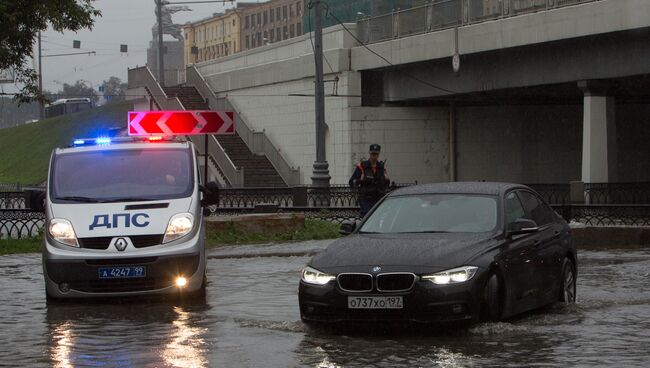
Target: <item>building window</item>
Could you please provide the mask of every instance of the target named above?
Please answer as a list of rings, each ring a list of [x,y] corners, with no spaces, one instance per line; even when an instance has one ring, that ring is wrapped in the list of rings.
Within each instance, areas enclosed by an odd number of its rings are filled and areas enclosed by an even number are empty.
[[[289,7],[289,15],[290,17],[294,17],[294,4],[290,4]]]
[[[268,34],[266,30],[265,29],[263,36],[264,37],[263,40],[263,44],[267,44],[271,41],[268,38]]]
[[[302,11],[301,6],[302,4],[299,2],[297,2],[296,5],[296,14],[299,16],[301,16]]]
[[[262,21],[261,23],[261,13],[257,13],[257,25],[261,25]]]
[[[269,36],[270,42],[274,42],[275,40],[275,31],[276,30],[272,29],[269,32]]]
[[[282,39],[281,29],[278,27],[276,30],[276,39],[277,41],[281,41]]]
[[[296,30],[297,36],[301,36],[302,34],[302,23],[298,22],[300,23],[297,23]]]
[[[279,6],[276,10],[276,21],[281,21],[281,9]]]
[[[249,29],[250,25],[250,18],[251,17],[247,16],[245,18],[245,29]]]
[[[250,47],[250,39],[248,35],[246,35],[245,40],[246,49],[249,49]]]
[[[285,26],[283,28],[283,40],[286,40],[288,37],[288,28],[289,27]]]
[[[254,35],[253,34],[252,39],[251,48],[255,48],[256,46],[256,40]]]
[[[290,27],[290,36],[292,39],[295,35],[295,28],[294,24],[291,24]]]
[[[264,11],[263,16],[263,23],[264,25],[268,24],[268,12],[266,11]]]
[[[261,32],[257,32],[256,37],[258,46],[260,46],[264,45],[264,43],[263,41]]]
[[[274,15],[275,13],[273,9],[270,9],[269,13],[270,13],[269,15],[270,19],[270,23],[274,23]]]
[[[283,19],[286,19],[287,17],[287,13],[288,13],[286,4],[285,7],[284,5],[282,9],[283,13]]]

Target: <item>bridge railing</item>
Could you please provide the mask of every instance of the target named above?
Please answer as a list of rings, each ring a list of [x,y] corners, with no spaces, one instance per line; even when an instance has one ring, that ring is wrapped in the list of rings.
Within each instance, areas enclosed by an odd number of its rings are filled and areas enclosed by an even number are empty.
[[[379,42],[461,26],[534,12],[543,11],[590,2],[602,0],[507,0],[491,1],[455,0],[431,0],[423,5],[403,10],[397,10],[390,13],[377,16],[363,18],[357,21],[358,38],[365,44]]]

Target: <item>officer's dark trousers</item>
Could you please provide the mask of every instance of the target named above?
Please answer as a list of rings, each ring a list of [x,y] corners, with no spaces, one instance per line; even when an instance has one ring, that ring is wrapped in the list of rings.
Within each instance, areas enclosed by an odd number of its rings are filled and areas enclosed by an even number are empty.
[[[363,218],[370,210],[376,203],[378,201],[374,200],[361,198],[359,199],[360,209],[360,216]]]

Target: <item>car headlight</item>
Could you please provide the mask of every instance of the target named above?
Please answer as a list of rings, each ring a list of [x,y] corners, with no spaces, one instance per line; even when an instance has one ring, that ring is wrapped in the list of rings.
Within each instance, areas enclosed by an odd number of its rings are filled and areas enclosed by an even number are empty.
[[[163,243],[171,242],[180,238],[186,235],[191,231],[193,227],[194,221],[192,214],[188,213],[181,213],[173,216],[170,220],[167,227],[163,241]]]
[[[305,267],[302,272],[302,280],[306,283],[318,285],[324,285],[335,279],[335,276],[330,275],[322,272],[310,267]]]
[[[422,276],[422,279],[430,281],[438,285],[443,285],[459,283],[465,282],[471,279],[476,273],[478,267],[474,266],[465,266],[427,275]]]
[[[68,220],[54,218],[56,219],[51,219],[48,228],[49,235],[56,241],[63,244],[74,247],[79,247],[76,235],[72,225]]]

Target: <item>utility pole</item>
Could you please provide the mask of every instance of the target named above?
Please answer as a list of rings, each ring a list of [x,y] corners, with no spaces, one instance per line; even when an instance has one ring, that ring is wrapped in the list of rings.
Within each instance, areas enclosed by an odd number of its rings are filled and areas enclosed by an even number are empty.
[[[42,58],[41,37],[41,33],[39,30],[38,35],[38,52],[39,50],[38,57],[38,79],[39,93],[41,96],[39,103],[39,120],[42,120],[44,117],[44,103],[42,99],[43,91],[42,82],[43,84],[42,69]]]
[[[162,12],[163,0],[156,0],[157,10],[158,35],[158,80],[160,85],[164,87],[165,83],[164,78],[164,59],[163,61],[164,56],[163,54],[164,50],[163,39],[163,35]]]
[[[321,0],[315,0],[312,2],[314,9],[314,45],[315,69],[315,107],[316,159],[313,165],[312,178],[312,185],[315,187],[329,187],[330,183],[329,165],[326,159],[325,134],[325,108],[324,89],[323,66],[323,49],[321,4]]]

